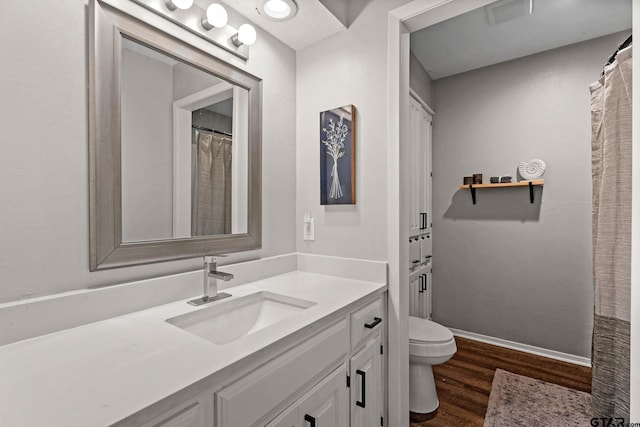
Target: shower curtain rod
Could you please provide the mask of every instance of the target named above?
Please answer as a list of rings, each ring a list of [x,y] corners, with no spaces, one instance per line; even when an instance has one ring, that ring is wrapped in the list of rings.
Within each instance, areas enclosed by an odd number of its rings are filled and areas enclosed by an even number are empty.
[[[232,137],[232,134],[230,133],[219,131],[212,129],[196,125],[192,125],[192,127],[193,129],[202,130],[219,134],[227,136]]]
[[[632,44],[632,35],[629,35],[629,36],[625,41],[620,44],[616,50],[609,58],[607,62],[604,66],[610,65],[615,59],[619,51],[627,47]],[[603,69],[602,75],[604,75],[604,71]]]

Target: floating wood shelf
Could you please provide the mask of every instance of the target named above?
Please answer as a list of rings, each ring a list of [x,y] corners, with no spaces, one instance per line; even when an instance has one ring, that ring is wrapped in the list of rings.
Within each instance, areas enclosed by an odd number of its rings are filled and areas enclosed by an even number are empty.
[[[480,184],[460,185],[459,189],[467,189],[471,190],[473,204],[476,204],[476,189],[493,188],[518,187],[528,187],[530,196],[530,202],[534,204],[534,195],[533,186],[544,186],[544,179],[535,179],[535,180],[507,183],[485,184]]]

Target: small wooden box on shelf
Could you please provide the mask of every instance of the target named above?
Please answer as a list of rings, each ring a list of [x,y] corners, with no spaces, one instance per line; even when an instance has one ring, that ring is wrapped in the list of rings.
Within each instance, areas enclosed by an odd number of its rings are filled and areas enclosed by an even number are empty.
[[[476,189],[493,188],[518,187],[529,187],[530,198],[530,202],[534,204],[534,197],[533,186],[544,186],[544,179],[535,179],[533,180],[516,182],[506,183],[484,184],[466,184],[460,185],[459,189],[470,189],[472,197],[473,204],[476,204]]]

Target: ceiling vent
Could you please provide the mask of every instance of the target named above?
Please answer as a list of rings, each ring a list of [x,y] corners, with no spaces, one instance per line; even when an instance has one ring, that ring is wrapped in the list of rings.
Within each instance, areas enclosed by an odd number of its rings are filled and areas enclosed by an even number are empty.
[[[486,6],[488,22],[490,26],[498,25],[507,21],[532,14],[533,4],[533,0],[501,0]]]

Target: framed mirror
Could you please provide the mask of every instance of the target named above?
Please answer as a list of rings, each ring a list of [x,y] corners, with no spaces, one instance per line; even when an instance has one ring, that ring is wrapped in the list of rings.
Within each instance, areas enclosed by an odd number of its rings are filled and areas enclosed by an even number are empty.
[[[90,7],[89,124],[90,157],[90,270],[94,270],[256,249],[261,246],[261,80],[199,49],[98,0],[91,0]]]

